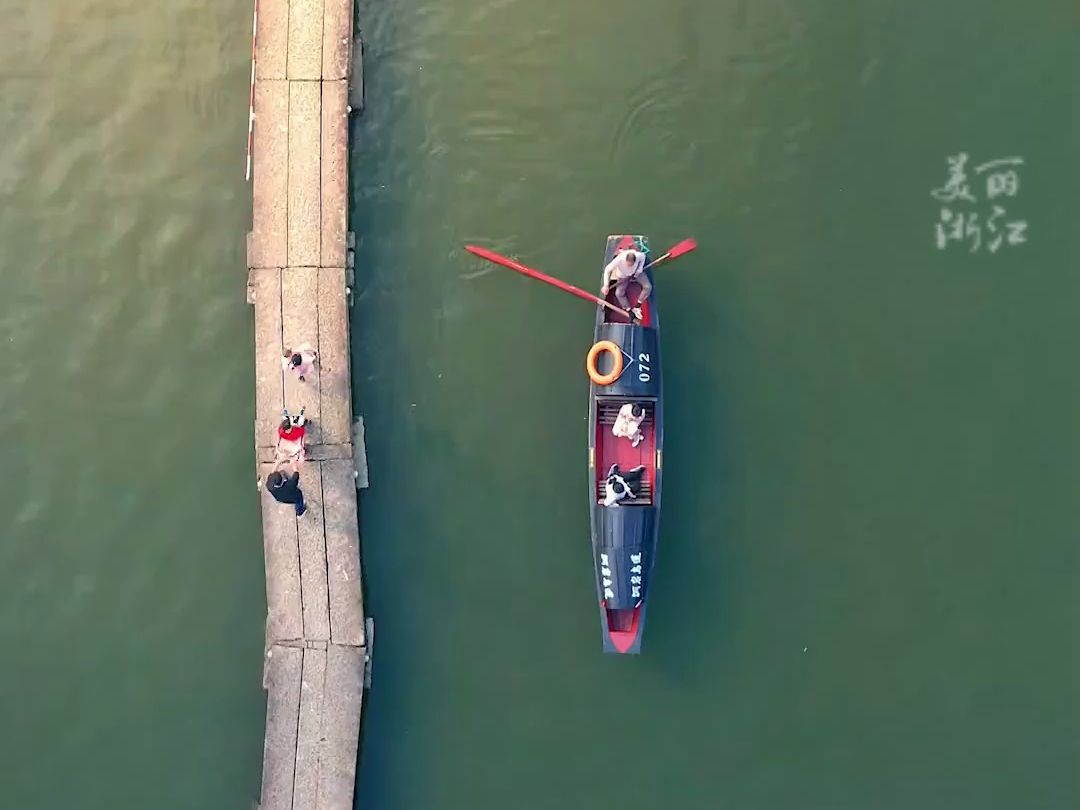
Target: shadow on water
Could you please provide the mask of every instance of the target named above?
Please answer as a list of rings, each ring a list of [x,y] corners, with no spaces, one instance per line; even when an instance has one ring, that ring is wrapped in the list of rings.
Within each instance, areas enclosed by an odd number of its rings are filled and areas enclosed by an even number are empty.
[[[665,474],[660,542],[655,569],[645,647],[650,663],[684,688],[697,689],[722,682],[729,657],[715,649],[724,647],[738,626],[741,609],[738,544],[745,533],[742,505],[745,495],[745,470],[740,466],[739,443],[731,405],[725,398],[723,387],[702,382],[716,376],[749,353],[744,339],[727,316],[728,303],[718,297],[695,297],[694,288],[706,273],[716,276],[725,272],[725,267],[704,266],[711,251],[704,247],[698,257],[685,259],[684,275],[699,274],[667,285],[663,291],[665,383]],[[700,342],[700,322],[710,323],[708,343]],[[663,272],[679,273],[673,266]]]

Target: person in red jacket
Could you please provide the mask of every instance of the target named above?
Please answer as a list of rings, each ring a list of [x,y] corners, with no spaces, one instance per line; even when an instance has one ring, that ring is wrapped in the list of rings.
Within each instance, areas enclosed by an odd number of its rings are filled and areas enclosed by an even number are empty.
[[[284,412],[284,417],[277,430],[276,455],[274,469],[275,473],[284,463],[292,464],[294,470],[298,470],[305,459],[304,437],[306,420],[303,407],[297,417],[290,417],[287,408]]]

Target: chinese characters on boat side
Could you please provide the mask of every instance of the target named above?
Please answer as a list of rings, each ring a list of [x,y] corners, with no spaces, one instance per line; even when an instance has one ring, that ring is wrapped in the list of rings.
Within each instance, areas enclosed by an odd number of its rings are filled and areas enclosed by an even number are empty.
[[[967,243],[972,254],[985,247],[992,254],[1004,247],[1026,243],[1028,222],[1011,217],[1006,204],[1018,196],[1020,185],[1020,167],[1025,161],[1020,157],[1008,157],[991,160],[972,167],[973,177],[968,176],[968,153],[962,152],[946,158],[947,176],[944,185],[931,191],[931,196],[943,204],[935,228],[935,239],[938,250],[945,250],[951,242]],[[980,209],[980,191],[986,206]]]
[[[631,598],[641,599],[642,576],[643,572],[642,562],[643,554],[639,552],[628,555],[631,565],[630,570]],[[610,558],[607,553],[601,553],[601,573],[605,599],[614,599],[615,595],[612,589],[613,581],[611,577]]]

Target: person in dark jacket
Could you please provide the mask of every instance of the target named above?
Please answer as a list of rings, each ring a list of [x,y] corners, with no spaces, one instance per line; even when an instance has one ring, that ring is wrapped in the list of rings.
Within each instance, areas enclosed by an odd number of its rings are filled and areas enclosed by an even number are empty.
[[[302,516],[306,511],[303,494],[299,486],[299,472],[293,472],[287,479],[284,473],[275,470],[267,476],[266,487],[277,502],[295,505],[296,517]]]
[[[618,506],[621,500],[629,498],[635,498],[641,486],[646,466],[640,465],[625,472],[621,471],[617,463],[611,465],[605,484],[605,499],[601,502],[605,506]]]

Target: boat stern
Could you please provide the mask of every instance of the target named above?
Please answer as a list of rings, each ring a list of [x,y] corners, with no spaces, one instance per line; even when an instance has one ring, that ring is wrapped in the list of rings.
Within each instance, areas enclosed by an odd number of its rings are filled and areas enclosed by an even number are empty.
[[[601,604],[601,622],[604,653],[637,655],[641,650],[646,606],[643,602],[636,607],[627,609],[609,609]]]
[[[595,561],[603,646],[605,653],[636,654],[640,652],[644,626],[645,608],[656,543],[656,509],[648,506],[608,507],[597,504],[595,518],[596,538]]]

